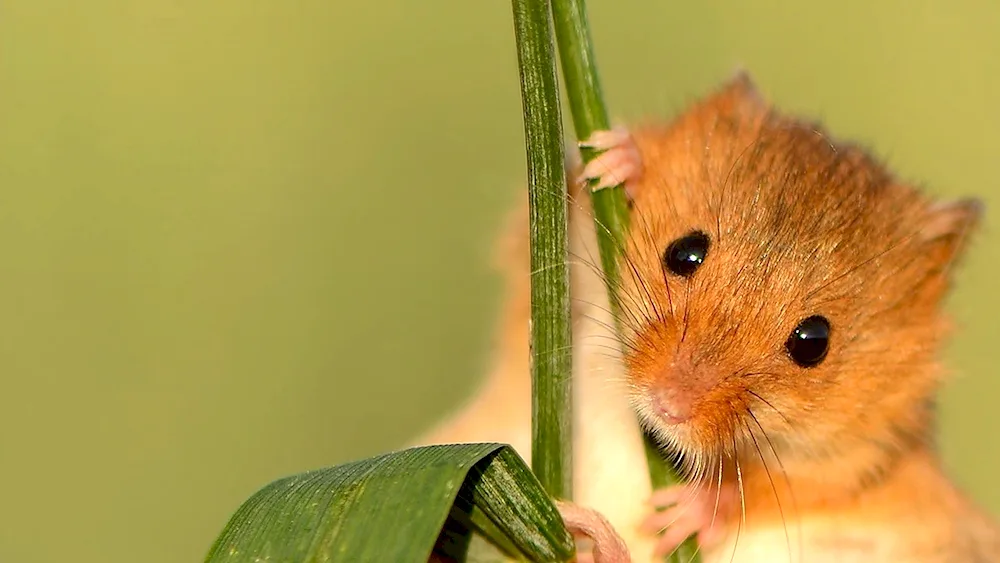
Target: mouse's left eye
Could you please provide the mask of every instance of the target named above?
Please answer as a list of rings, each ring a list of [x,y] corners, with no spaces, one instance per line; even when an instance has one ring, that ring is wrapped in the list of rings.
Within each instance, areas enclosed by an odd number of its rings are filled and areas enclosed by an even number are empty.
[[[812,367],[822,362],[828,352],[830,333],[830,325],[826,317],[815,315],[802,320],[793,331],[786,342],[785,346],[790,358],[801,367]]]
[[[694,231],[672,242],[664,252],[663,261],[668,270],[677,275],[684,277],[691,276],[705,260],[709,249],[709,238],[704,232]]]

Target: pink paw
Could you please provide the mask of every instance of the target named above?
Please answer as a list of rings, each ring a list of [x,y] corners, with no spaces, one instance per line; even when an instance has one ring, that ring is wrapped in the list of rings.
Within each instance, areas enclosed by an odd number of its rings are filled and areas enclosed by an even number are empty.
[[[739,502],[736,487],[723,482],[721,490],[714,485],[698,486],[689,484],[679,485],[654,491],[649,502],[658,509],[641,524],[644,532],[656,534],[662,533],[656,546],[655,554],[662,555],[671,553],[688,537],[697,534],[700,546],[708,546],[716,543],[725,537],[728,517]]]
[[[581,180],[586,181],[596,180],[592,187],[593,192],[621,184],[628,184],[638,178],[642,169],[642,163],[641,156],[628,130],[622,127],[617,127],[611,130],[596,131],[587,139],[579,144],[580,147],[603,151],[586,164],[581,174]]]
[[[557,501],[556,505],[568,530],[576,537],[583,537],[589,540],[591,544],[589,551],[580,550],[577,555],[576,563],[630,563],[631,559],[627,546],[608,521],[597,511],[566,502]]]

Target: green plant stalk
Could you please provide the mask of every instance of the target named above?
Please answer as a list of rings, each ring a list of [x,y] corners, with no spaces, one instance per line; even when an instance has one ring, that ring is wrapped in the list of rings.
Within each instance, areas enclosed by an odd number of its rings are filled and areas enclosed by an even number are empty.
[[[593,132],[607,129],[611,126],[604,104],[593,53],[585,7],[583,0],[552,0],[552,6],[561,65],[577,140],[582,141],[588,138]],[[612,307],[617,311],[618,304],[612,289],[619,279],[618,256],[623,247],[628,228],[629,212],[623,186],[619,185],[592,193],[592,197],[601,261],[608,287]],[[590,162],[598,153],[584,148],[581,152],[584,163]]]
[[[565,196],[566,178],[560,105],[548,0],[512,0],[519,67],[527,153],[530,228],[531,314],[530,334],[532,390],[532,469],[546,490],[555,498],[570,499],[572,495],[572,432],[571,371],[572,367],[567,224],[568,208]]]
[[[595,131],[608,129],[610,124],[603,98],[596,66],[584,0],[552,0],[553,14],[562,70],[577,140],[584,141]],[[620,306],[613,289],[620,285],[619,256],[624,246],[629,217],[627,198],[622,185],[592,193],[592,198],[599,250],[610,302],[619,332]],[[654,488],[661,488],[679,483],[677,471],[668,464],[648,435],[643,435],[651,482]],[[697,562],[697,545],[693,537],[688,539],[671,556],[670,561]],[[598,154],[586,149],[581,151],[584,164]]]

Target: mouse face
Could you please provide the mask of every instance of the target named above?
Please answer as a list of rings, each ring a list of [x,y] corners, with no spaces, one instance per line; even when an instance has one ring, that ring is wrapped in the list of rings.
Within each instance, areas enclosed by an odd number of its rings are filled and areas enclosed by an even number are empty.
[[[922,433],[940,376],[935,359],[946,325],[939,311],[949,272],[980,212],[977,202],[937,203],[899,182],[859,148],[832,143],[822,130],[772,111],[744,78],[688,111],[666,129],[637,131],[634,136],[645,166],[637,186],[619,294],[626,340],[626,362],[635,404],[646,425],[666,443],[697,464],[705,454],[737,454],[766,442],[784,456],[835,456],[847,443],[864,442],[890,448]]]

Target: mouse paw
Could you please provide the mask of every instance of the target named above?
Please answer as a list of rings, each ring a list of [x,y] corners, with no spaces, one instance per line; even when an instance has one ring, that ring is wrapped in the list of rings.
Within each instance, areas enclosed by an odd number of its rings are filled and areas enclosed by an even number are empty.
[[[580,176],[581,181],[595,181],[592,186],[592,190],[596,191],[625,183],[626,189],[641,175],[642,165],[641,156],[628,130],[623,127],[617,127],[611,130],[596,131],[587,139],[579,143],[579,147],[603,151],[585,165]]]
[[[630,563],[631,559],[627,546],[605,517],[596,511],[567,502],[557,501],[556,505],[568,530],[576,537],[588,539],[590,545],[589,549],[578,549],[576,563]]]
[[[690,536],[697,534],[699,543],[702,547],[714,545],[726,536],[726,519],[738,502],[738,494],[735,486],[723,483],[721,490],[714,486],[699,486],[691,484],[678,485],[654,491],[649,502],[657,509],[642,524],[642,531],[653,534],[661,534],[655,549],[655,555],[663,555],[671,553]]]

